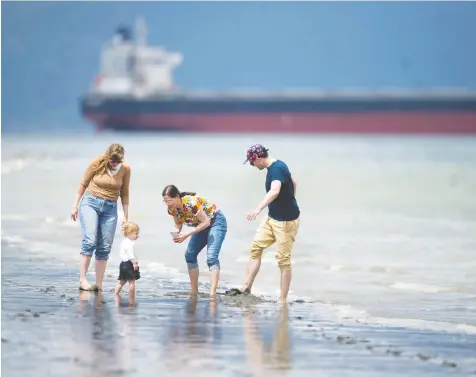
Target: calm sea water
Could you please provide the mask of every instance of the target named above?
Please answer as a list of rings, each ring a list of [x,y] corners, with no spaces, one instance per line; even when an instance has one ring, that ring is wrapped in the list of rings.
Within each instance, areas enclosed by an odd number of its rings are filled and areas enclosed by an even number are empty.
[[[80,226],[69,219],[70,207],[83,172],[89,161],[113,142],[123,143],[126,149],[126,159],[132,166],[130,218],[141,225],[141,235],[137,248],[144,277],[139,284],[147,285],[147,276],[159,276],[187,282],[188,278],[183,254],[185,246],[172,243],[169,231],[173,230],[173,223],[162,202],[161,191],[166,184],[175,184],[182,190],[192,190],[216,203],[228,217],[229,229],[221,256],[223,286],[234,286],[242,283],[250,244],[259,222],[246,222],[245,213],[255,207],[263,197],[265,174],[243,163],[248,145],[259,142],[268,145],[273,156],[286,161],[298,183],[297,199],[302,211],[301,226],[293,253],[293,278],[290,299],[302,298],[329,305],[342,320],[351,318],[374,323],[476,334],[476,137],[284,136],[265,135],[243,136],[198,136],[103,134],[55,136],[27,135],[2,137],[2,238],[8,242],[21,244],[48,256],[60,265],[75,265],[79,259]],[[265,251],[262,267],[255,285],[255,293],[277,298],[279,279],[274,247]],[[115,275],[118,259],[118,246],[122,236],[119,229],[108,270]],[[199,257],[202,281],[208,281],[204,252]],[[105,283],[114,286],[114,279]]]

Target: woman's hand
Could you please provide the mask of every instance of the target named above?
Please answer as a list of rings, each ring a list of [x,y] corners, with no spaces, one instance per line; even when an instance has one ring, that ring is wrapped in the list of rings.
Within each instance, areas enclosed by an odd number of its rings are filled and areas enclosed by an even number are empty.
[[[78,208],[77,206],[73,206],[71,212],[71,218],[73,221],[77,221],[76,220],[78,216]]]
[[[178,234],[174,236],[173,237],[173,241],[176,243],[181,243],[187,239],[189,236],[190,238],[191,233],[187,232],[188,233]]]
[[[183,223],[177,222],[179,221],[174,220],[175,228],[177,229],[177,233],[180,233],[181,232],[183,227]]]
[[[122,222],[121,227],[121,231],[125,230],[124,229],[124,226],[128,223],[129,207],[129,205],[127,204],[123,204],[122,207],[123,207]]]
[[[128,219],[127,218],[123,218],[121,226],[121,231],[124,231],[124,228],[127,223],[128,223]]]

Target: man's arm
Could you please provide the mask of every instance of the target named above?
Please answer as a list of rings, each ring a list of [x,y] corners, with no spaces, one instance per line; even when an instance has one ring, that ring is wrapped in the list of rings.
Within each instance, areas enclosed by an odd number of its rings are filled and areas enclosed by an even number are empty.
[[[271,174],[271,182],[270,189],[265,196],[256,209],[246,215],[248,221],[255,220],[262,210],[277,198],[280,192],[282,184],[284,181],[284,177],[283,172],[279,169],[274,169],[270,172]]]
[[[297,183],[291,176],[292,185],[293,184],[294,191],[294,195],[296,198],[297,187]]]
[[[277,198],[280,192],[282,184],[285,182],[285,178],[284,173],[281,169],[277,168],[273,168],[270,172],[270,178],[271,182],[270,189],[263,199],[259,205],[257,209],[260,212],[267,206]]]
[[[276,199],[280,192],[280,191],[282,184],[280,180],[274,180],[271,182],[271,186],[269,191],[265,196],[261,202],[258,207],[259,211],[261,211],[272,202]]]

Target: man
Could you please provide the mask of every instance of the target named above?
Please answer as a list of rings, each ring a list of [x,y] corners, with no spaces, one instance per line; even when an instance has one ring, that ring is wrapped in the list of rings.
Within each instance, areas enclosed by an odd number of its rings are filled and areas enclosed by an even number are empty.
[[[249,221],[255,220],[264,208],[268,206],[268,215],[263,220],[252,242],[246,280],[241,290],[235,289],[230,290],[228,294],[250,293],[254,280],[260,269],[262,253],[264,249],[276,242],[277,254],[276,256],[281,273],[281,287],[280,302],[286,302],[292,276],[291,265],[291,251],[300,225],[300,211],[295,197],[296,193],[296,182],[292,177],[288,167],[283,161],[271,158],[268,154],[268,150],[264,145],[257,144],[250,147],[247,152],[247,157],[244,163],[248,163],[260,170],[267,169],[266,184],[266,194],[260,204],[246,216]]]

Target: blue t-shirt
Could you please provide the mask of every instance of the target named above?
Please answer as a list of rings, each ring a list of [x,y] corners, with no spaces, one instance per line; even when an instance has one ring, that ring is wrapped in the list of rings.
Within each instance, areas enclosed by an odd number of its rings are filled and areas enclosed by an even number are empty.
[[[294,187],[291,178],[291,174],[287,166],[284,162],[277,160],[270,165],[267,169],[266,184],[265,183],[266,193],[270,191],[272,181],[277,180],[281,181],[281,187],[280,192],[276,199],[268,205],[269,212],[269,216],[274,219],[280,221],[292,221],[297,219],[301,213],[294,195]]]

